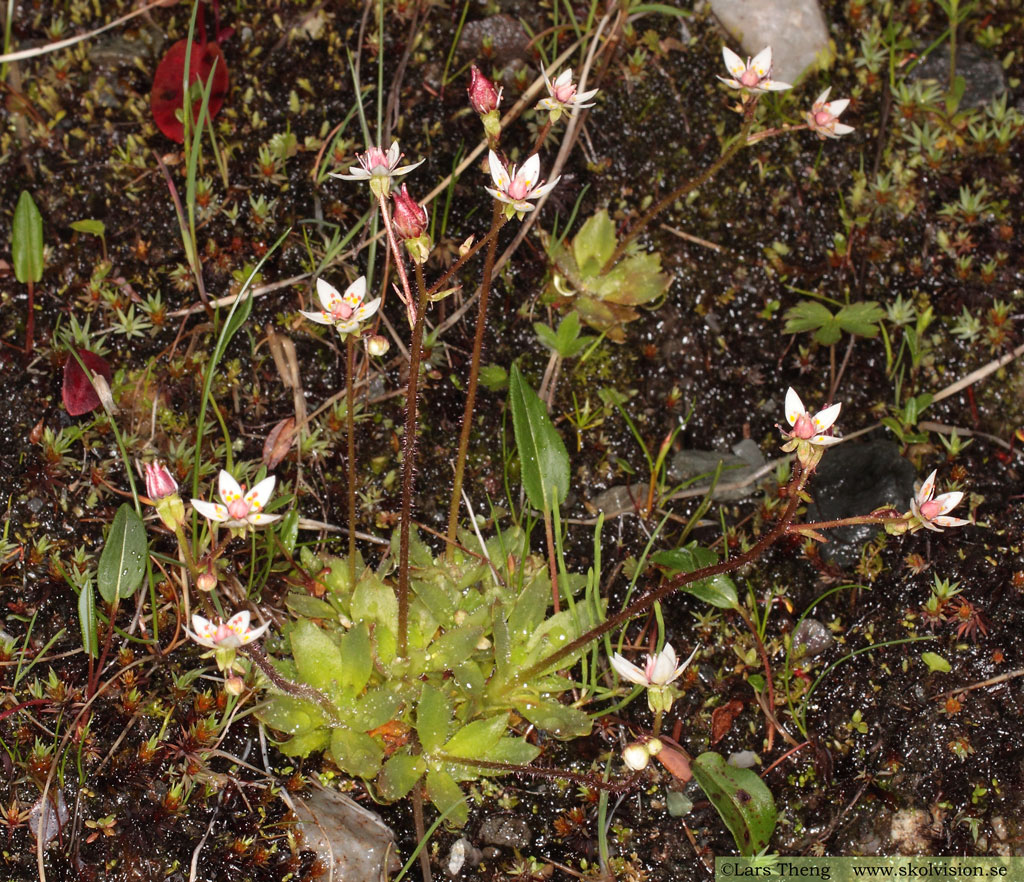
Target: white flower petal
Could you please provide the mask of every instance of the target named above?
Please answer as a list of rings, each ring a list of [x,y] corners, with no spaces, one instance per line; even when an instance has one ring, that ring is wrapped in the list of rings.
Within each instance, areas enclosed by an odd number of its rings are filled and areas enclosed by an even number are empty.
[[[243,610],[230,617],[225,624],[227,628],[240,636],[248,629],[251,616],[249,610]]]
[[[244,645],[259,639],[268,629],[271,623],[267,622],[257,628],[253,629],[249,629],[241,636],[241,643]]]
[[[242,488],[229,472],[223,469],[219,472],[218,487],[218,494],[223,502],[229,506],[233,502],[242,498],[243,494]]]
[[[956,517],[944,516],[938,516],[933,519],[933,522],[944,527],[956,527],[969,525],[970,521]]]
[[[644,672],[638,667],[616,652],[610,660],[612,666],[619,676],[624,679],[635,684],[646,686],[650,684]]]
[[[337,289],[323,278],[318,278],[316,282],[317,294],[319,300],[325,312],[330,313],[335,303],[339,300],[341,296]]]
[[[533,199],[538,199],[550,192],[558,183],[560,179],[560,176],[553,180],[535,188],[529,195],[528,198]]]
[[[276,476],[269,476],[252,487],[244,497],[250,508],[250,511],[259,511],[263,509],[271,496],[276,483]]]
[[[840,99],[837,99],[824,105],[827,112],[836,117],[843,113],[850,103],[850,99],[844,98]]]
[[[507,190],[511,182],[508,170],[495,152],[491,150],[488,158],[491,177],[496,189],[503,192]]]
[[[755,55],[748,66],[756,72],[759,77],[765,77],[770,73],[772,66],[772,50],[769,45]]]
[[[841,409],[841,403],[837,403],[817,413],[812,419],[812,423],[819,432],[823,432],[832,426],[838,417]]]
[[[818,434],[814,436],[809,440],[812,445],[823,446],[831,446],[840,443],[843,439],[839,436]]]
[[[245,522],[238,522],[238,526],[245,526],[246,524],[256,526],[264,526],[279,520],[282,516],[273,514],[266,514],[262,512],[251,512],[247,517]]]
[[[534,154],[526,160],[515,176],[518,181],[525,182],[528,188],[533,186],[538,182],[540,171],[540,160],[538,154]]]
[[[356,312],[356,316],[359,322],[365,321],[376,313],[381,303],[381,298],[378,297],[369,302],[361,304]]]
[[[723,46],[722,54],[726,66],[729,72],[735,77],[740,76],[746,69],[746,65],[740,56],[727,47]]]
[[[212,638],[216,631],[216,625],[211,621],[197,614],[193,614],[192,619],[193,628],[197,634],[207,639]]]
[[[345,289],[344,298],[346,302],[357,304],[362,302],[365,298],[367,281],[365,276],[360,276]]]
[[[346,173],[330,173],[330,176],[338,179],[356,181],[365,181],[371,178],[370,172],[358,166],[354,166]]]
[[[202,516],[210,520],[223,523],[229,520],[229,514],[227,510],[223,505],[193,498],[191,501],[193,508]]]
[[[934,470],[925,480],[916,494],[916,500],[919,506],[931,500],[934,493],[936,480],[937,470]]]
[[[961,501],[964,495],[962,491],[951,491],[935,497],[934,502],[939,503],[941,507],[939,515],[944,515],[957,506]]]
[[[319,324],[330,325],[334,323],[334,318],[327,313],[322,311],[315,312],[299,310],[300,314],[306,318]]]
[[[407,174],[424,163],[426,159],[422,159],[418,161],[392,170],[392,175],[397,176]]]
[[[831,90],[831,86],[829,86],[820,94],[813,104],[812,107],[816,109],[825,106],[826,103]]]
[[[794,426],[800,416],[807,413],[798,394],[791,386],[787,391],[785,402],[785,416],[790,426]]]
[[[667,685],[674,677],[678,659],[675,651],[670,642],[666,644],[662,651],[653,657],[653,663],[651,667],[650,682],[656,685]]]

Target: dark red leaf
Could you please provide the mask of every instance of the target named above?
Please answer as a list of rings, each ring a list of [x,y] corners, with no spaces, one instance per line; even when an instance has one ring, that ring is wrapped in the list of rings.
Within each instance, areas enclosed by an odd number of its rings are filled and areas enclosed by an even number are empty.
[[[289,417],[276,424],[269,434],[264,445],[262,461],[267,468],[272,470],[285,458],[295,439],[295,418]]]
[[[717,744],[730,730],[735,720],[744,709],[744,705],[742,701],[735,699],[714,709],[711,716],[711,745]]]
[[[656,754],[656,758],[678,781],[687,782],[692,778],[692,774],[689,760],[682,752],[666,745]]]
[[[183,39],[174,44],[167,52],[158,66],[154,78],[151,96],[151,109],[156,123],[161,132],[179,144],[184,141],[184,126],[177,114],[184,104],[183,79],[188,41]],[[213,70],[213,79],[208,106],[209,115],[212,120],[221,107],[228,91],[229,79],[227,67],[219,45],[215,41],[201,45],[193,41],[189,62],[189,87],[198,82],[205,87]],[[193,121],[198,117],[201,101],[196,99],[192,104]]]
[[[100,405],[100,400],[88,378],[77,361],[73,356],[69,356],[65,366],[62,395],[64,404],[69,414],[75,417],[90,412]],[[109,383],[112,377],[112,371],[106,360],[100,356],[87,350],[79,349],[78,354],[85,366],[92,372],[100,375]]]

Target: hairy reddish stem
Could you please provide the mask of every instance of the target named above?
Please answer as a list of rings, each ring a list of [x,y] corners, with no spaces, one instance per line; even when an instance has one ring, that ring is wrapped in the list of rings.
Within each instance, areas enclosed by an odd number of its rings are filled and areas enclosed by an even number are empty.
[[[416,263],[416,277],[419,294],[418,305],[410,349],[410,372],[407,395],[407,405],[402,470],[402,494],[400,528],[398,611],[398,656],[405,657],[408,637],[409,547],[412,497],[414,481],[416,450],[418,390],[424,321],[428,295],[424,280],[422,265]]]
[[[486,321],[486,314],[496,253],[497,232],[505,222],[504,207],[500,201],[494,200],[491,231],[482,278],[476,329],[472,353],[467,394],[456,462],[454,482],[450,503],[447,536],[446,557],[450,557],[456,538],[459,511],[464,478],[465,462],[472,430],[480,362]]]
[[[687,573],[682,573],[641,597],[628,607],[518,674],[514,682],[521,684],[529,681],[580,649],[639,614],[646,611],[657,602],[685,585],[720,574],[733,571],[758,558],[785,533],[799,505],[801,492],[810,474],[796,462],[793,476],[788,487],[789,501],[777,524],[746,552],[734,558]]]

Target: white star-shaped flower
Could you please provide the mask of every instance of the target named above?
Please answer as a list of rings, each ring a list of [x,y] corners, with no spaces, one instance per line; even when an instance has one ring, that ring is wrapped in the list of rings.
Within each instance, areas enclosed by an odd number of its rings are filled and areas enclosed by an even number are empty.
[[[322,309],[318,311],[299,311],[303,316],[319,324],[334,325],[342,337],[358,332],[361,324],[374,315],[380,306],[380,297],[365,303],[366,285],[366,276],[361,276],[348,286],[343,294],[322,278],[317,280],[317,293]]]
[[[222,469],[219,474],[218,491],[222,504],[192,498],[191,502],[194,509],[209,520],[221,523],[230,528],[241,528],[267,525],[279,519],[279,515],[264,514],[263,510],[275,487],[276,477],[272,476],[260,481],[247,492],[227,471]]]
[[[232,649],[251,643],[259,638],[270,627],[268,622],[255,629],[249,629],[250,615],[249,611],[241,611],[232,616],[227,622],[214,623],[197,614],[192,615],[193,631],[186,629],[188,636],[198,644],[211,649]]]

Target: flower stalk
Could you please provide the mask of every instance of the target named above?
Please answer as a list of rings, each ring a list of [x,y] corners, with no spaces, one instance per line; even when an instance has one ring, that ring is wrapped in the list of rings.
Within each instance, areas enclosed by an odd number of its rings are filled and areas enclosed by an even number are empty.
[[[350,585],[354,587],[356,580],[356,489],[355,424],[354,416],[355,400],[355,358],[356,336],[350,333],[346,338],[346,422],[348,483],[347,490],[348,514],[348,564]]]
[[[479,371],[486,320],[486,314],[496,253],[497,233],[508,218],[501,200],[494,199],[492,221],[482,278],[477,320],[463,420],[460,434],[448,520],[446,554],[449,559],[455,545],[466,459],[472,427]]]
[[[414,481],[416,450],[418,392],[424,320],[428,296],[422,264],[415,263],[417,287],[419,294],[410,349],[410,372],[408,384],[402,472],[402,493],[400,526],[398,613],[398,655],[404,657],[407,650],[408,631],[409,585],[409,558],[412,494]]]

